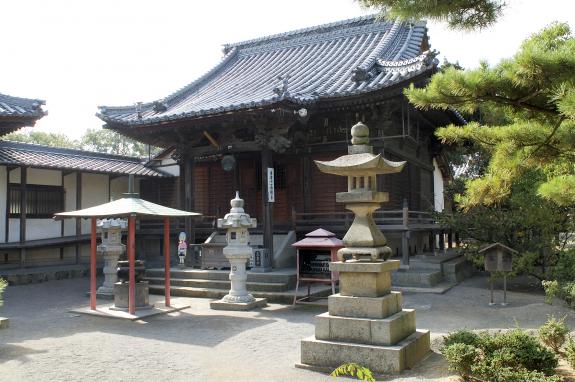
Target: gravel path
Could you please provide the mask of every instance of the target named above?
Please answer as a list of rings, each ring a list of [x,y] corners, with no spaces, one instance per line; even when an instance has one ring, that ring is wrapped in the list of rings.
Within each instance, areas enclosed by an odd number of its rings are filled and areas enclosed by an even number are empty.
[[[89,304],[85,293],[89,283],[87,279],[54,281],[40,284],[9,287],[5,294],[5,306],[0,310],[0,314],[10,318],[10,329],[0,331],[0,381],[275,381],[335,381],[326,375],[294,368],[300,357],[300,339],[314,334],[313,316],[326,310],[321,307],[271,305],[261,311],[243,312],[210,311],[208,299],[173,298],[174,303],[185,302],[192,307],[181,312],[134,322],[77,315],[67,311]],[[509,306],[487,307],[489,296],[485,278],[476,277],[463,283],[442,295],[418,294],[404,294],[404,307],[417,309],[417,327],[431,329],[433,346],[437,351],[442,335],[459,328],[480,329],[504,329],[512,327],[538,328],[552,312],[557,316],[568,315],[568,324],[575,329],[573,312],[559,305],[545,305],[541,293],[508,292]],[[439,355],[433,354],[415,369],[388,379],[400,381],[457,381]]]

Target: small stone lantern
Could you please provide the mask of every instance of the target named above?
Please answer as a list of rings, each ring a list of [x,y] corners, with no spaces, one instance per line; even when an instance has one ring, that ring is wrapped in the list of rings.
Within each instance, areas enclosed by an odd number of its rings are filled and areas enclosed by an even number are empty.
[[[105,278],[103,285],[98,288],[97,293],[97,297],[112,299],[114,298],[114,285],[117,281],[117,265],[119,257],[124,253],[126,246],[121,242],[122,234],[122,229],[126,229],[127,225],[126,220],[120,219],[103,219],[96,222],[101,232],[101,243],[97,248],[97,253],[103,257],[105,261],[103,271]]]
[[[244,201],[239,196],[239,192],[236,192],[236,197],[230,201],[231,208],[229,213],[222,219],[218,219],[217,224],[218,228],[223,228],[227,229],[226,238],[227,246],[223,248],[224,256],[230,261],[230,273],[229,278],[231,282],[231,288],[228,294],[218,301],[213,302],[209,305],[212,309],[223,310],[248,310],[257,307],[265,306],[267,303],[266,299],[257,299],[247,292],[246,284],[247,278],[246,264],[252,254],[252,249],[249,245],[250,238],[248,228],[256,228],[256,219],[250,217],[243,209]]]

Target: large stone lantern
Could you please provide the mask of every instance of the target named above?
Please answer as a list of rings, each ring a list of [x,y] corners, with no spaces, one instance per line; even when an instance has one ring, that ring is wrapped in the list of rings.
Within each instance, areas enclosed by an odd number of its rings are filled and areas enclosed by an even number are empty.
[[[330,370],[346,363],[354,362],[367,367],[376,374],[395,373],[412,367],[430,351],[430,331],[416,329],[415,313],[414,309],[402,309],[402,293],[391,291],[391,272],[399,268],[400,260],[388,260],[391,254],[386,239],[373,220],[372,213],[384,202],[388,200],[388,194],[377,191],[376,175],[381,174],[397,173],[403,169],[405,162],[393,162],[385,159],[379,154],[375,156],[369,142],[369,130],[364,124],[359,123],[352,127],[352,145],[348,147],[348,154],[331,161],[315,161],[321,172],[348,177],[348,191],[336,193],[336,202],[345,203],[345,207],[355,213],[355,218],[343,240],[344,247],[337,252],[339,261],[330,263],[330,271],[339,273],[339,292],[328,297],[328,312],[316,316],[314,336],[301,341],[301,363],[295,366],[312,369]]]
[[[246,282],[247,278],[246,264],[252,254],[252,249],[249,245],[250,236],[248,228],[256,228],[256,219],[249,216],[243,209],[244,201],[240,197],[237,191],[235,198],[230,201],[231,207],[230,211],[224,218],[217,221],[218,228],[223,228],[227,230],[226,238],[227,246],[223,248],[224,256],[230,261],[230,273],[229,277],[231,284],[231,288],[228,294],[224,296],[221,300],[213,302],[209,305],[212,309],[225,310],[248,310],[257,307],[265,306],[267,302],[266,299],[257,299],[247,292]]]
[[[119,257],[124,253],[126,246],[121,242],[122,236],[122,229],[126,229],[128,223],[123,219],[101,219],[96,223],[101,233],[101,244],[97,246],[97,253],[103,256],[105,262],[103,270],[105,279],[103,285],[98,288],[97,293],[98,297],[114,299],[114,285],[117,281],[117,265]]]
[[[331,161],[314,161],[321,172],[347,177],[348,191],[336,193],[336,202],[344,203],[346,208],[355,213],[355,219],[343,239],[345,247],[338,251],[338,257],[339,261],[345,261],[348,256],[358,259],[368,256],[374,261],[380,259],[386,260],[391,254],[391,249],[386,246],[387,240],[374,222],[372,215],[374,211],[380,207],[381,203],[389,201],[389,193],[377,191],[377,174],[383,174],[398,173],[402,170],[406,162],[395,162],[387,160],[379,154],[373,155],[373,147],[369,145],[369,128],[361,122],[352,127],[351,131],[352,137],[351,144],[348,148],[348,154]]]

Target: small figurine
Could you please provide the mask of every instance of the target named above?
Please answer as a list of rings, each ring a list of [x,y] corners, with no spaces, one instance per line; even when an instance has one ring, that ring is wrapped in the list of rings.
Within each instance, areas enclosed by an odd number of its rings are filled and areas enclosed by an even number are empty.
[[[180,232],[179,237],[178,249],[179,265],[180,268],[185,268],[185,259],[187,252],[187,248],[186,233],[184,232]]]

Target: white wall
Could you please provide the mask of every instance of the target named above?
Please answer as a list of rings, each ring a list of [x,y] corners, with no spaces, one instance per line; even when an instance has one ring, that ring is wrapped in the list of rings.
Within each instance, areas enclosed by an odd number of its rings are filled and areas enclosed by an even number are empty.
[[[162,171],[177,177],[178,176],[180,175],[180,167],[174,159],[170,158],[165,158],[160,161],[160,164],[163,167],[157,167],[158,170]],[[151,167],[154,168],[154,166]]]
[[[433,180],[434,200],[434,204],[435,210],[441,212],[444,208],[444,186],[443,175],[441,171],[435,158],[433,160],[434,171],[433,172]]]
[[[83,173],[82,178],[81,197],[82,195],[81,206],[83,208],[90,207],[109,202],[110,198],[108,185],[109,179],[108,175]],[[90,234],[90,219],[82,219],[82,234]]]
[[[76,210],[76,178],[77,174],[75,172],[69,174],[64,177],[65,203],[64,204],[65,211],[71,211]],[[70,236],[76,234],[76,228],[75,219],[64,219],[64,236]]]

